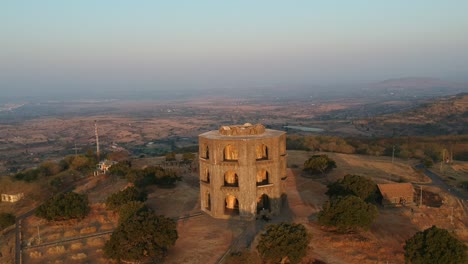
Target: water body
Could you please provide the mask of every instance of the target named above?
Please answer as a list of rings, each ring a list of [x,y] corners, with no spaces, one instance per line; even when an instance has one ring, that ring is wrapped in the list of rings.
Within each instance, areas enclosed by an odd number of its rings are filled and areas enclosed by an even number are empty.
[[[317,128],[310,127],[298,126],[293,126],[287,125],[289,126],[282,126],[285,128],[292,129],[296,129],[301,131],[310,132],[323,132],[324,130],[325,129]]]

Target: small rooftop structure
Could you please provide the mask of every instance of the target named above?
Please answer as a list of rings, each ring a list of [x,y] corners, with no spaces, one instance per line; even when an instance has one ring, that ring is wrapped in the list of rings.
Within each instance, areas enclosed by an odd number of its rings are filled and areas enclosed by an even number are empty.
[[[116,161],[107,160],[103,160],[97,164],[97,171],[94,172],[95,175],[102,174],[106,174],[111,167],[117,163]]]
[[[389,206],[401,206],[412,205],[414,202],[414,189],[411,183],[393,183],[389,184],[377,184],[379,190],[382,195],[382,204],[384,207]]]
[[[242,125],[221,126],[218,132],[222,135],[228,136],[255,135],[259,135],[264,133],[265,131],[265,127],[261,124],[259,124],[253,125],[249,123],[245,123],[244,125]]]
[[[4,202],[16,202],[24,198],[24,193],[17,193],[15,194],[1,194],[1,201]]]

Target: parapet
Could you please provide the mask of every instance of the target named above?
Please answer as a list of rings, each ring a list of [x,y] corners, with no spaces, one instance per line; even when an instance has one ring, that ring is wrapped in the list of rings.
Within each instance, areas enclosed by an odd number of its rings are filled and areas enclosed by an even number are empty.
[[[219,132],[221,135],[230,136],[239,136],[258,135],[263,134],[265,131],[265,127],[261,124],[257,124],[253,125],[249,123],[246,123],[243,125],[222,126],[219,128]]]

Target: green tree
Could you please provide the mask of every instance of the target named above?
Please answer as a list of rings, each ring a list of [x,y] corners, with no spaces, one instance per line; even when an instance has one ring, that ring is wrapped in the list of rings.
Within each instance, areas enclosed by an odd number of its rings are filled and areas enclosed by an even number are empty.
[[[195,154],[194,154],[190,152],[184,152],[182,155],[182,157],[183,161],[187,162],[192,161],[195,159]]]
[[[146,193],[140,190],[135,187],[129,187],[116,193],[111,194],[106,200],[106,207],[111,210],[117,210],[123,205],[129,202],[134,201],[138,201],[142,202],[146,201],[147,197]]]
[[[38,169],[40,173],[40,176],[52,176],[57,174],[64,170],[64,169],[59,163],[52,161],[48,160],[48,161],[43,162],[39,167]]]
[[[58,221],[62,220],[75,219],[81,219],[85,217],[89,212],[90,208],[89,209],[88,199],[86,195],[72,192],[66,193],[61,193],[54,196],[37,208],[35,213],[38,217],[50,220]]]
[[[149,209],[143,202],[139,201],[130,201],[120,206],[119,211],[119,224],[125,222],[133,216],[141,211],[146,211]]]
[[[113,165],[109,168],[109,172],[111,175],[123,177],[127,175],[130,171],[132,166],[131,161],[127,160],[123,160],[125,161],[121,161]]]
[[[325,155],[314,155],[304,162],[304,171],[306,171],[310,173],[311,174],[322,174],[327,172],[331,170],[336,167],[336,162],[324,154]]]
[[[174,152],[170,152],[166,154],[165,157],[166,161],[175,161],[176,159],[176,153]]]
[[[279,224],[267,225],[265,231],[261,234],[257,249],[262,257],[264,259],[284,263],[287,259],[292,263],[298,263],[305,256],[307,247],[311,238],[302,224],[286,223],[281,223]]]
[[[125,177],[128,181],[128,182],[132,183],[136,186],[143,186],[146,184],[143,184],[145,179],[144,179],[145,177],[142,170],[138,169],[130,169],[125,176]]]
[[[85,172],[95,168],[96,162],[96,160],[92,157],[83,155],[79,155],[75,156],[76,155],[71,155],[64,158],[64,163],[66,163],[61,165],[70,169],[76,170],[78,171]]]
[[[166,169],[163,168],[158,166],[150,166],[144,169],[143,170],[143,174],[146,182],[153,183],[160,186],[174,186],[176,182],[181,180],[181,177],[177,175],[175,171],[174,170]]]
[[[0,230],[2,230],[14,224],[15,224],[15,215],[8,213],[0,213]]]
[[[422,161],[423,165],[427,168],[431,168],[432,167],[434,163],[432,159],[433,158],[427,157],[425,157]]]
[[[425,230],[417,232],[414,236],[407,240],[404,247],[405,251],[405,262],[413,264],[435,264],[444,263],[449,264],[466,263],[467,259],[467,246],[463,243],[451,235],[447,230],[438,228],[434,226]]]
[[[61,189],[63,185],[63,181],[62,178],[58,177],[56,177],[52,179],[48,183],[51,188],[53,192],[57,192]]]
[[[168,249],[174,245],[178,237],[175,220],[157,215],[152,211],[140,211],[118,226],[104,246],[104,252],[106,257],[118,260],[139,261],[148,258],[155,260],[161,260],[167,255]]]
[[[376,206],[365,202],[357,196],[349,195],[351,196],[338,197],[326,202],[323,206],[323,208],[318,214],[318,223],[322,225],[335,227],[339,231],[343,232],[350,231],[354,231],[360,228],[368,229],[377,216],[378,212]]]
[[[367,202],[375,202],[378,197],[378,189],[376,183],[370,179],[362,176],[356,175],[351,175],[349,174],[333,183],[328,185],[328,191],[325,193],[330,197],[352,195],[357,196]]]
[[[38,179],[40,172],[39,174],[39,170],[35,169],[28,169],[15,174],[14,179],[16,180],[20,180],[28,182],[32,182]]]

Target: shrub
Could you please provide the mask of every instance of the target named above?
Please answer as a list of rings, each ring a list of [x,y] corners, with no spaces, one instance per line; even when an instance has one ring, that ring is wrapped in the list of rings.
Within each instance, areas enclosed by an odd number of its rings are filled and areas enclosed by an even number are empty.
[[[375,202],[378,197],[378,189],[376,183],[370,179],[362,176],[356,175],[351,175],[349,174],[333,183],[328,185],[328,191],[325,193],[330,197],[354,195],[368,202]]]
[[[0,230],[2,230],[14,224],[15,224],[15,215],[8,213],[0,213]]]
[[[305,256],[307,247],[311,238],[302,224],[279,223],[279,224],[268,225],[265,230],[261,235],[257,248],[263,259],[276,262],[285,261],[286,257],[292,263],[298,263]]]
[[[350,195],[352,196],[338,197],[326,202],[318,215],[318,223],[322,225],[335,227],[339,231],[343,232],[348,231],[354,231],[360,228],[368,229],[377,216],[378,211],[375,205],[368,204],[358,197]]]
[[[147,197],[146,193],[134,187],[129,187],[125,189],[116,193],[111,194],[106,200],[106,207],[111,210],[117,210],[123,205],[129,202],[134,201],[138,201],[142,202],[146,201]]]
[[[446,264],[466,263],[467,259],[467,253],[466,255],[467,246],[452,236],[447,230],[438,228],[433,226],[423,231],[417,232],[414,236],[407,240],[404,247],[405,251],[405,262],[415,264],[429,264],[448,263]]]
[[[157,215],[151,211],[141,211],[131,217],[126,221],[120,224],[112,234],[109,240],[105,243],[104,252],[106,257],[118,260],[139,261],[149,257],[154,261],[163,259],[167,254],[168,249],[174,245],[178,237],[175,220]]]
[[[119,224],[125,222],[129,219],[134,215],[142,211],[147,211],[148,209],[144,203],[140,201],[130,201],[120,206],[119,211]]]
[[[45,203],[38,207],[35,213],[38,217],[50,220],[58,221],[62,220],[75,219],[82,219],[88,214],[90,209],[88,204],[88,200],[87,196],[83,194],[79,194],[72,192],[66,193],[61,193],[54,196],[46,201]]]
[[[174,170],[166,169],[156,166],[150,166],[146,168],[144,168],[142,173],[144,178],[147,179],[144,181],[148,182],[153,183],[157,185],[164,186],[174,186],[176,182],[181,180],[181,177],[177,175],[175,171]]]
[[[132,166],[131,162],[128,160],[123,160],[125,161],[121,161],[116,164],[112,165],[109,169],[109,172],[111,175],[123,177],[128,174]]]
[[[306,171],[312,174],[322,174],[327,172],[337,167],[335,161],[329,158],[328,155],[314,155],[304,162],[304,171]]]

